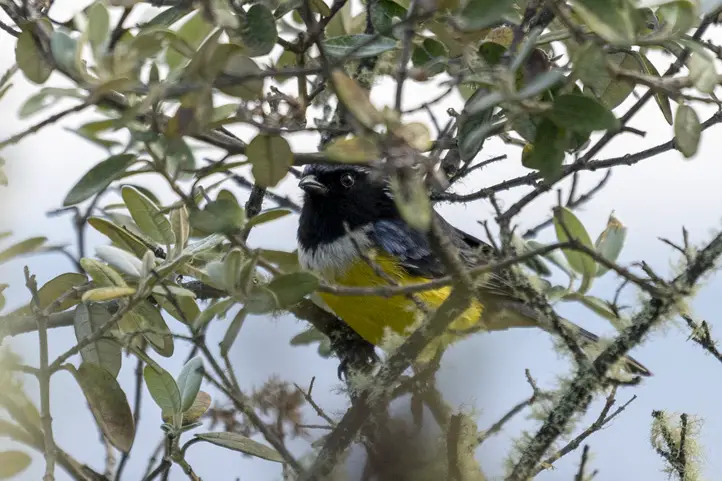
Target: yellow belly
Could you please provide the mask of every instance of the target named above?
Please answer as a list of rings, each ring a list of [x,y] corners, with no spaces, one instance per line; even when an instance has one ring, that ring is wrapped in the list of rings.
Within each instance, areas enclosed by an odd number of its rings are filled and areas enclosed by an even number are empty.
[[[356,332],[374,345],[382,345],[388,329],[403,336],[407,336],[421,314],[412,300],[402,295],[390,297],[368,296],[339,296],[321,292],[322,298],[330,308]],[[462,336],[464,331],[473,330],[481,321],[482,306],[477,302],[473,302],[470,307],[450,325],[449,331],[425,351],[425,358]],[[365,261],[359,260],[341,276],[334,279],[334,284],[358,287],[387,286],[389,282],[377,275]],[[427,282],[426,278],[408,276],[388,255],[377,255],[373,260],[391,278],[401,285]],[[449,286],[416,294],[417,298],[426,304],[432,310],[439,306],[451,292]]]

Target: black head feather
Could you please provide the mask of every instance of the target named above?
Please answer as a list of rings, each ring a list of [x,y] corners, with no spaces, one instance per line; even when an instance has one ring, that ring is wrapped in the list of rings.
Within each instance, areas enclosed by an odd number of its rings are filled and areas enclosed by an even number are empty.
[[[357,166],[314,164],[305,167],[299,184],[304,191],[304,202],[299,221],[298,240],[301,248],[313,248],[320,244],[332,242],[345,234],[344,222],[348,224],[349,229],[353,230],[379,220],[400,218],[393,199],[388,192],[388,182],[377,173],[367,168]]]

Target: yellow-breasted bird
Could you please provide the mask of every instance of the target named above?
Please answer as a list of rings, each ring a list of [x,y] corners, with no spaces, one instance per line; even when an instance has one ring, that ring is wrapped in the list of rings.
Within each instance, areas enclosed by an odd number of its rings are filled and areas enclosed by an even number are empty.
[[[402,219],[390,191],[388,182],[377,173],[363,167],[315,164],[306,166],[298,184],[305,192],[297,235],[301,266],[318,274],[329,282],[342,286],[368,287],[389,285],[389,277],[399,285],[425,282],[447,275],[446,269],[432,252],[425,234],[412,228]],[[507,271],[488,275],[483,282],[478,299],[473,302],[468,310],[451,324],[448,332],[421,354],[424,360],[467,332],[478,329],[491,331],[519,327],[537,327],[553,333],[552,325],[515,293]],[[413,300],[401,295],[389,297],[336,295],[322,292],[321,297],[331,310],[361,336],[375,346],[381,344],[388,329],[402,335],[409,335],[408,329],[415,324],[419,312]],[[480,265],[489,261],[493,253],[491,246],[451,225],[435,212],[436,219],[446,235],[457,248],[463,261],[469,266]],[[449,286],[417,293],[418,298],[432,309],[438,307],[450,293]],[[563,320],[583,348],[593,347],[598,341],[597,336],[569,321]],[[631,356],[622,360],[622,368],[631,374],[647,376],[652,374]],[[379,267],[383,270],[385,277],[377,275]]]

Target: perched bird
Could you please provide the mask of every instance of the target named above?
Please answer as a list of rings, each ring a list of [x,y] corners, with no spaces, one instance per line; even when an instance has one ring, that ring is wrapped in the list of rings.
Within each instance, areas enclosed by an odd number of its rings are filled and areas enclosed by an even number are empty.
[[[341,286],[367,287],[389,285],[389,280],[398,285],[426,282],[448,274],[444,266],[432,252],[426,234],[411,227],[402,219],[390,191],[388,182],[376,172],[357,166],[313,164],[305,167],[298,185],[305,191],[297,235],[299,260],[303,267],[316,273],[329,282]],[[515,293],[508,271],[491,274],[485,277],[478,297],[464,313],[451,324],[449,330],[420,356],[428,358],[455,340],[476,330],[501,330],[517,327],[537,327],[553,333],[552,325]],[[320,293],[321,297],[331,310],[361,336],[374,345],[380,345],[389,331],[403,336],[410,334],[409,329],[421,318],[415,302],[407,296],[351,296]],[[463,261],[468,266],[480,265],[490,262],[494,252],[491,246],[451,225],[434,211],[435,219],[458,250]],[[431,309],[438,307],[450,293],[450,287],[443,287],[414,294]],[[599,337],[564,319],[564,324],[574,333],[580,346],[588,351],[596,345]],[[621,367],[630,374],[647,376],[652,375],[644,366],[630,357],[625,357]]]

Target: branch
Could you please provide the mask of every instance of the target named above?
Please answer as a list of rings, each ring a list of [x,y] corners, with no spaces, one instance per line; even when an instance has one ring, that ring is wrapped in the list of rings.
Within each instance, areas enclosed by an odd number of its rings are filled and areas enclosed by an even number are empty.
[[[524,450],[521,457],[506,480],[511,481],[525,481],[533,474],[540,459],[562,432],[576,412],[585,410],[591,401],[593,392],[604,381],[600,375],[604,373],[631,349],[640,343],[642,339],[652,327],[663,319],[677,312],[677,306],[697,282],[701,276],[711,270],[722,253],[722,233],[718,235],[696,255],[694,261],[673,281],[673,291],[661,297],[652,297],[633,318],[629,326],[597,357],[592,365],[579,371],[567,389],[562,395],[537,433]]]

